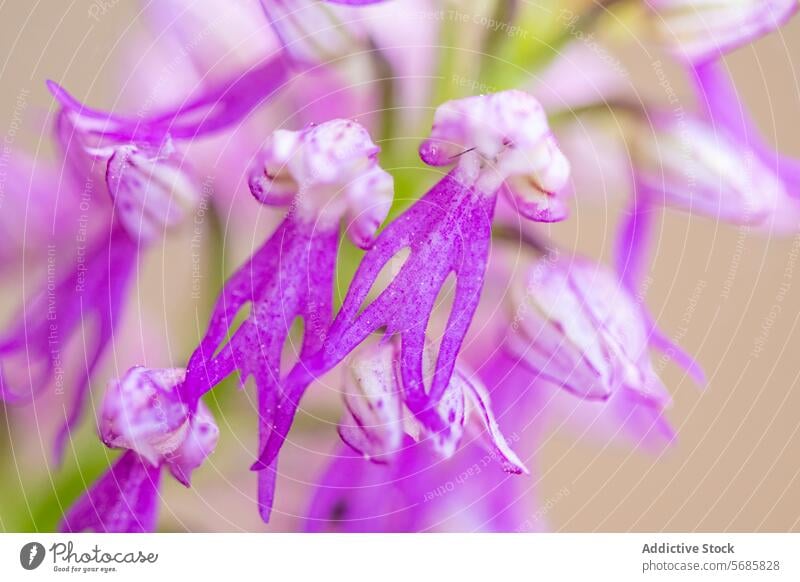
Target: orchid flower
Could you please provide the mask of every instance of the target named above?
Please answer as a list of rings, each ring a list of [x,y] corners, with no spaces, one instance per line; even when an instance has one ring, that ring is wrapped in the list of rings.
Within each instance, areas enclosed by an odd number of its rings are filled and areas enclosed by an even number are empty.
[[[534,98],[518,90],[446,103],[437,111],[431,136],[419,149],[423,161],[434,166],[457,165],[415,204],[382,231],[360,265],[342,305],[325,338],[323,348],[299,362],[286,378],[284,400],[273,430],[255,468],[261,469],[273,463],[288,433],[301,396],[313,377],[333,367],[372,333],[382,328],[385,335],[401,337],[399,374],[405,393],[405,405],[429,431],[447,432],[449,427],[435,411],[450,383],[458,351],[469,326],[481,292],[490,242],[491,222],[498,193],[504,191],[527,218],[553,220],[562,213],[556,193],[567,181],[569,168],[550,134],[544,112]],[[426,391],[422,373],[425,331],[435,300],[450,272],[456,275],[456,293],[446,329],[440,345],[430,388]],[[359,311],[382,268],[405,247],[411,254],[390,284],[375,300]]]
[[[227,283],[216,305],[206,334],[189,361],[186,380],[181,389],[184,400],[194,406],[199,397],[236,369],[243,385],[250,375],[255,378],[259,405],[259,430],[261,447],[266,446],[274,419],[283,413],[279,390],[281,353],[292,322],[298,317],[326,329],[331,317],[333,294],[332,285],[339,238],[339,222],[347,216],[349,222],[348,232],[352,241],[361,247],[369,247],[376,230],[388,213],[393,195],[392,178],[377,165],[377,148],[363,127],[350,120],[334,120],[299,131],[278,130],[274,132],[250,178],[251,191],[260,203],[272,205],[293,204],[287,216],[272,236]],[[268,521],[274,493],[275,460],[259,473],[259,502],[262,515]],[[310,330],[304,334],[301,356],[320,350],[324,338]],[[225,343],[237,315],[248,304],[251,314]]]
[[[219,432],[213,418],[204,405],[200,404],[192,416],[180,399],[176,388],[184,378],[183,369],[149,369],[135,366],[118,381],[111,383],[104,399],[99,425],[100,437],[108,447],[126,450],[106,473],[73,506],[65,515],[61,529],[69,532],[92,531],[104,533],[154,531],[156,523],[162,470],[166,469],[182,484],[189,488],[192,474],[214,450]]]
[[[506,336],[505,349],[540,380],[553,384],[582,399],[602,405],[605,414],[614,416],[643,439],[647,431],[633,423],[644,422],[647,429],[657,427],[657,434],[671,434],[661,412],[671,404],[671,397],[653,369],[649,353],[652,346],[680,363],[699,384],[705,384],[705,379],[698,365],[656,329],[645,309],[613,271],[585,259],[548,256],[540,259],[531,266],[525,278],[513,285],[511,299],[514,316]]]
[[[433,442],[391,430],[396,425],[386,421],[395,416],[385,413],[393,401],[384,390],[371,390],[365,379],[384,380],[386,367],[380,365],[380,358],[395,348],[389,343],[366,349],[372,357],[356,359],[352,366],[352,378],[361,381],[345,393],[346,402],[356,393],[356,402],[347,404],[345,418],[350,418],[348,431],[358,430],[358,442],[365,443],[368,434],[369,457],[365,460],[361,447],[336,447],[318,482],[306,516],[305,531],[360,532],[490,531],[539,531],[544,529],[544,518],[529,506],[530,491],[535,489],[536,481],[527,472],[507,471],[509,458],[503,446],[492,446],[493,430],[465,433],[453,455],[444,460],[440,448]],[[539,396],[543,392],[531,381],[529,372],[501,350],[476,362],[481,366],[480,374],[469,373],[469,382],[482,393],[481,398],[487,402],[491,393],[492,407],[504,413],[497,421],[510,433],[505,443],[534,450],[541,422],[534,422],[530,412],[542,407]],[[397,435],[399,446],[391,458],[375,456],[375,444],[389,442],[387,434]],[[484,354],[491,352],[492,337],[487,336],[478,349]],[[405,413],[405,422],[418,427],[419,423]],[[365,394],[369,394],[369,411],[364,415]],[[460,377],[463,364],[456,369],[454,380]]]
[[[670,401],[664,387],[653,371],[648,356],[651,326],[641,306],[613,274],[588,261],[577,259],[541,259],[533,265],[524,281],[513,288],[516,313],[519,320],[512,327],[507,344],[509,349],[539,375],[583,398],[605,400],[619,390],[633,391],[642,399],[665,405]],[[694,365],[687,365],[688,370],[702,383],[702,375]]]
[[[422,444],[407,437],[398,456],[392,464],[367,463],[362,456],[345,447],[337,449],[318,483],[306,517],[305,530],[309,532],[362,532],[491,531],[506,532],[518,530],[528,514],[516,502],[523,498],[525,489],[519,487],[520,477],[497,470],[495,457],[475,443],[466,444],[450,459],[443,461]]]
[[[618,270],[631,288],[635,288],[642,278],[654,211],[661,204],[775,234],[792,235],[800,225],[800,161],[780,154],[767,144],[739,98],[731,80],[720,63],[712,61],[691,68],[698,101],[698,112],[678,118],[654,111],[649,122],[640,121],[631,139],[634,152],[634,195],[629,212],[620,229],[616,259]]]

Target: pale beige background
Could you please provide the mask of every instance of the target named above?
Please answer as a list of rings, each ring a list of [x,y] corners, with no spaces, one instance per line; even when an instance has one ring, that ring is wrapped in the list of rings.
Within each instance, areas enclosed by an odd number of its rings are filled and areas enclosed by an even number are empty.
[[[547,517],[554,529],[568,531],[688,530],[773,531],[800,530],[800,308],[800,263],[792,264],[800,246],[800,237],[778,239],[673,212],[660,219],[656,260],[648,301],[669,333],[680,336],[680,343],[698,358],[709,374],[710,386],[702,393],[673,366],[664,368],[664,380],[674,393],[675,405],[669,415],[678,429],[678,445],[658,459],[619,445],[601,450],[590,442],[577,441],[573,432],[555,431],[543,443],[537,465],[541,475],[540,498],[552,501]],[[42,82],[49,77],[69,80],[69,85],[100,100],[116,77],[113,54],[124,41],[132,9],[123,2],[111,9],[99,25],[87,17],[88,1],[0,2],[0,132],[4,132],[20,91],[30,91],[24,123],[36,124],[36,108],[51,106]],[[800,157],[800,19],[782,31],[728,58],[745,99],[767,135],[785,151]],[[553,231],[563,244],[591,254],[610,256],[616,206],[581,204],[568,222]],[[230,522],[220,521],[218,527],[224,529],[259,528],[253,509],[237,501],[231,503]],[[791,285],[771,327],[767,322],[785,280]],[[642,79],[645,94],[652,73],[633,56],[630,62]],[[206,492],[200,489],[210,505],[226,502],[227,494],[209,488]],[[759,358],[751,356],[758,337],[765,341]],[[183,515],[185,527],[192,528],[192,515]],[[168,309],[186,309],[163,299]],[[730,284],[730,296],[724,299],[724,285]],[[19,144],[36,142],[21,136]],[[247,464],[237,458],[239,472]],[[303,511],[300,500],[293,509]],[[233,471],[235,463],[223,463]],[[290,461],[284,470],[294,471]]]

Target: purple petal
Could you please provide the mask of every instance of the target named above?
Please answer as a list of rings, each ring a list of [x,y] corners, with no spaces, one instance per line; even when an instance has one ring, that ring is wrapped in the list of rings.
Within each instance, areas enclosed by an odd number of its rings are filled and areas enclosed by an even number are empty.
[[[396,473],[392,467],[368,462],[361,456],[342,445],[334,455],[330,464],[319,481],[307,515],[305,529],[309,532],[396,532],[409,530],[410,522],[401,491],[396,490]]]
[[[219,429],[212,415],[205,405],[201,402],[195,415],[191,418],[188,432],[178,447],[167,456],[169,468],[173,476],[186,487],[190,486],[192,472],[200,466],[216,447],[219,435]]]
[[[457,372],[455,376],[463,383],[463,388],[477,410],[481,421],[488,435],[493,451],[502,464],[504,470],[509,473],[522,474],[529,474],[527,469],[517,455],[510,447],[507,440],[501,432],[491,408],[489,395],[485,388],[477,382],[470,381],[463,373]]]
[[[713,61],[693,68],[694,78],[698,95],[699,105],[705,116],[714,127],[729,132],[742,144],[756,152],[765,166],[775,172],[786,185],[791,195],[800,198],[800,161],[778,153],[766,141],[757,127],[748,110],[742,102],[730,77],[724,69],[724,63]]]
[[[274,436],[276,425],[290,424],[301,397],[311,378],[293,390],[281,390],[280,367],[281,353],[293,321],[299,316],[304,318],[306,330],[303,340],[302,355],[318,351],[325,336],[319,332],[326,328],[332,313],[332,281],[338,245],[337,228],[319,229],[313,224],[300,220],[293,214],[286,219],[267,242],[228,280],[214,308],[206,334],[190,359],[185,382],[180,387],[182,399],[194,407],[201,396],[231,373],[238,370],[242,386],[251,375],[255,381],[259,402],[259,432],[260,448],[264,449]],[[259,495],[262,518],[268,519],[274,493],[275,456],[266,461],[254,464],[253,469],[264,472],[259,477]],[[239,312],[249,304],[251,313],[225,344],[226,339]]]
[[[785,24],[798,8],[797,0],[757,0],[746,2],[732,2],[712,3],[704,1],[690,2],[683,0],[647,0],[656,14],[666,40],[675,44],[674,54],[678,57],[694,63],[704,63],[714,60],[775,30]]]
[[[335,4],[361,6],[382,3],[388,0],[326,0],[327,2]]]
[[[346,449],[340,449],[320,481],[311,503],[306,522],[306,532],[349,532],[497,531],[504,532],[516,531],[530,515],[525,506],[525,490],[532,485],[525,478],[507,474],[494,467],[489,455],[474,444],[460,450],[452,459],[444,461],[425,444],[408,442],[397,462],[385,466],[368,462]]]
[[[254,109],[274,96],[285,85],[290,67],[283,57],[275,57],[254,68],[224,82],[203,89],[175,108],[147,118],[127,117],[86,107],[55,82],[47,81],[49,90],[60,104],[75,115],[74,124],[84,132],[121,142],[144,142],[154,144],[162,143],[168,135],[176,139],[190,139],[223,130],[242,120]]]
[[[653,214],[657,211],[646,188],[639,186],[634,189],[630,208],[627,213],[623,216],[617,237],[615,253],[615,265],[617,273],[623,283],[632,293],[636,294],[648,271],[649,254],[653,227]]]
[[[465,336],[480,297],[490,241],[492,216],[497,196],[475,192],[459,180],[455,169],[408,210],[385,228],[359,266],[341,308],[327,335],[323,349],[312,357],[304,360],[288,375],[284,388],[287,395],[275,424],[275,430],[256,467],[266,466],[275,458],[289,431],[299,397],[313,377],[329,370],[372,333],[381,328],[390,336],[401,336],[401,379],[406,391],[405,402],[416,416],[432,430],[448,430],[448,425],[439,418],[433,409],[448,386],[458,352]],[[426,393],[422,370],[425,328],[441,288],[451,272],[455,272],[457,281],[454,302],[440,347],[430,393]],[[399,273],[385,290],[359,313],[360,309],[382,268],[403,248],[410,248],[410,255]]]
[[[66,532],[131,533],[153,532],[156,525],[161,470],[145,461],[131,450],[121,456],[116,462],[73,506],[65,515],[60,530]]]
[[[54,449],[57,461],[61,462],[67,440],[82,416],[92,375],[112,338],[114,327],[120,316],[122,306],[139,253],[138,245],[120,228],[114,228],[107,237],[88,252],[85,259],[76,263],[74,270],[57,282],[53,290],[44,290],[23,305],[21,319],[0,341],[0,359],[25,356],[30,370],[41,370],[40,374],[30,377],[23,388],[12,389],[5,378],[0,383],[0,393],[4,400],[19,402],[29,400],[63,374],[62,366],[77,370],[77,378],[70,390],[72,403],[64,409],[65,423],[56,438]],[[71,366],[61,360],[61,354],[71,337],[80,330],[82,322],[93,322],[96,330],[94,336],[89,340],[84,364]]]

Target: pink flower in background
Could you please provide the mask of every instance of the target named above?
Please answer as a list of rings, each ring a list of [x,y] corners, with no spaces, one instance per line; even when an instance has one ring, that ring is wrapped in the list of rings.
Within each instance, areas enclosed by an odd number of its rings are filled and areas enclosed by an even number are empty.
[[[504,346],[508,353],[539,380],[560,387],[587,403],[574,406],[583,414],[590,414],[592,409],[620,427],[628,429],[637,441],[642,442],[651,430],[670,438],[673,433],[663,418],[663,411],[671,405],[671,396],[653,368],[649,351],[654,346],[685,367],[698,383],[705,384],[705,379],[698,365],[675,345],[664,338],[654,326],[645,309],[611,270],[582,258],[546,257],[532,264],[524,280],[513,283],[511,298],[514,316]]]
[[[716,59],[726,53],[755,40],[779,28],[798,10],[797,0],[735,0],[720,2],[711,2],[704,0],[645,0],[654,12],[654,19],[665,42],[672,46],[675,56],[697,64]]]

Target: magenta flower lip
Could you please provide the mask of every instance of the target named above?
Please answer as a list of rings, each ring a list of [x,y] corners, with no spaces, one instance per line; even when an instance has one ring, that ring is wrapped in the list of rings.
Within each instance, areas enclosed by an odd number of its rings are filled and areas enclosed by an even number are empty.
[[[463,10],[445,12],[379,0],[262,0],[249,6],[146,6],[153,46],[133,45],[114,112],[86,105],[53,79],[45,82],[56,106],[52,116],[53,164],[16,151],[0,160],[0,205],[32,217],[2,256],[9,281],[41,267],[44,277],[24,299],[0,337],[0,400],[21,406],[53,389],[58,397],[54,460],[60,464],[77,429],[98,390],[97,438],[119,455],[63,514],[62,531],[147,532],[157,529],[165,471],[186,488],[200,484],[211,456],[229,455],[205,399],[231,378],[254,393],[255,423],[250,464],[260,520],[287,512],[278,493],[281,455],[304,453],[287,449],[304,396],[324,383],[340,393],[336,440],[321,452],[332,457],[308,501],[306,531],[541,531],[549,526],[543,514],[524,505],[538,479],[540,443],[548,427],[570,425],[602,446],[622,437],[630,446],[659,454],[675,442],[673,395],[661,367],[671,361],[700,386],[708,383],[700,364],[661,330],[644,297],[655,277],[651,249],[658,213],[672,209],[761,233],[795,235],[800,228],[800,162],[778,152],[760,132],[720,60],[726,53],[779,29],[799,8],[796,0],[718,2],[646,0],[642,20],[689,76],[697,103],[667,110],[601,55],[594,28],[605,26],[606,4],[552,19],[565,46],[537,53],[525,27],[532,16],[515,3],[497,3],[496,20]],[[158,354],[160,368],[150,367],[151,347],[134,357],[120,327],[146,256],[173,234],[179,240],[191,228],[192,297],[200,299],[209,284],[216,299],[198,338]],[[618,217],[603,216],[615,229],[612,265],[559,248],[569,219],[580,229],[599,212],[578,198],[609,185],[629,197]],[[269,231],[220,285],[198,250],[215,260],[231,247],[236,257],[248,232],[268,216]],[[456,21],[472,14],[471,31],[460,38]],[[157,334],[142,317],[139,341]],[[105,374],[107,352],[123,372]],[[544,70],[538,70],[549,52],[562,53]],[[169,323],[169,342],[186,341]],[[409,162],[415,151],[428,168]],[[532,86],[520,89],[522,69]],[[154,86],[159,69],[166,84]]]

